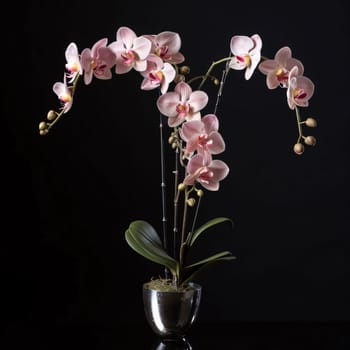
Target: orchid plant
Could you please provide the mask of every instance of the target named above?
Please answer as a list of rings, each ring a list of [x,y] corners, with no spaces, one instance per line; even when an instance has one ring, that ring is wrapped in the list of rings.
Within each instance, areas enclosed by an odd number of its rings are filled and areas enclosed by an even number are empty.
[[[225,151],[225,142],[219,131],[219,119],[216,111],[227,76],[231,70],[243,70],[246,81],[250,79],[257,69],[266,77],[267,89],[281,88],[285,90],[287,106],[296,113],[298,136],[293,148],[294,152],[299,155],[304,152],[304,145],[315,146],[316,140],[314,136],[305,136],[303,127],[317,127],[316,119],[309,117],[302,121],[299,108],[308,106],[314,91],[314,83],[304,75],[304,67],[301,61],[293,57],[291,49],[287,46],[278,50],[273,59],[261,56],[262,38],[257,33],[251,36],[235,35],[230,39],[230,55],[212,63],[205,74],[189,79],[190,67],[183,65],[185,58],[181,51],[181,39],[178,33],[169,31],[138,36],[131,28],[123,26],[116,31],[116,40],[108,44],[108,38],[102,38],[90,48],[85,48],[79,53],[77,45],[73,42],[68,45],[65,52],[66,63],[62,82],[56,82],[52,87],[60,102],[60,109],[48,111],[47,120],[39,123],[39,131],[41,135],[46,135],[64,114],[70,111],[79,81],[83,79],[84,84],[89,85],[95,79],[107,80],[113,78],[113,70],[116,75],[125,74],[133,70],[138,72],[142,80],[140,86],[142,90],[159,89],[159,96],[155,102],[160,116],[161,160],[162,235],[158,234],[151,224],[143,220],[132,221],[125,232],[126,241],[132,249],[149,260],[165,267],[165,276],[156,280],[176,288],[182,287],[194,280],[197,274],[211,264],[221,261],[231,260],[235,258],[230,251],[219,252],[202,260],[189,264],[188,256],[190,249],[202,234],[218,224],[232,223],[231,219],[226,217],[213,218],[202,224],[197,223],[198,213],[205,191],[218,191],[221,183],[229,174],[228,164],[216,157]],[[174,171],[173,216],[171,233],[173,241],[173,252],[169,251],[168,243],[169,234],[166,211],[166,181],[164,169],[165,160],[163,135],[164,131],[164,120],[169,128],[168,142],[174,151]],[[210,98],[202,88],[207,81],[214,83],[217,87],[215,110],[211,112],[204,112]],[[224,65],[220,79],[211,74],[217,65]]]

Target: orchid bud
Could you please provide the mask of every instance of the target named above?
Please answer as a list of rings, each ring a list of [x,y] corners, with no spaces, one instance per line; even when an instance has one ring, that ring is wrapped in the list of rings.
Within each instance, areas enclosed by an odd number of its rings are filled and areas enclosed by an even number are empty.
[[[186,187],[187,186],[183,183],[180,183],[178,186],[178,190],[181,191],[185,189]]]
[[[216,86],[219,85],[220,82],[219,81],[216,77],[215,79],[213,79],[214,86],[215,84]]]
[[[305,124],[309,127],[316,127],[317,125],[317,121],[313,118],[310,117],[305,120]]]
[[[40,131],[47,129],[48,128],[48,124],[46,122],[42,121],[41,123],[40,121],[39,128]]]
[[[196,201],[194,198],[191,198],[187,199],[186,203],[191,207],[193,207],[195,205]]]
[[[171,144],[173,143],[175,139],[174,136],[170,136],[168,140],[168,143]]]
[[[294,152],[299,155],[300,155],[304,152],[304,148],[303,144],[299,143],[296,143],[293,148]]]
[[[197,191],[197,193],[198,197],[202,197],[204,194],[203,189],[202,191],[201,189]]]
[[[178,83],[182,81],[185,81],[185,76],[182,74],[177,74],[174,80],[175,83]]]
[[[50,110],[47,114],[47,119],[50,121],[54,120],[57,116],[57,114],[54,110]]]
[[[305,144],[306,144],[310,146],[314,146],[316,143],[316,138],[313,136],[308,136],[304,138],[304,140]]]
[[[180,73],[185,74],[189,74],[190,72],[190,67],[186,66],[182,66],[180,69]]]
[[[44,130],[40,130],[39,133],[39,134],[43,136],[47,134],[48,133],[48,129],[42,129]]]

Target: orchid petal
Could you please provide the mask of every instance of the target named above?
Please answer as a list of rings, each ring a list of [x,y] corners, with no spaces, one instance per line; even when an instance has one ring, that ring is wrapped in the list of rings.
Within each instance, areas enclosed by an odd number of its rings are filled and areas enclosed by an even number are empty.
[[[222,153],[225,149],[225,143],[220,133],[216,132],[212,132],[210,135],[210,138],[212,142],[212,144],[208,147],[211,154],[218,154]]]
[[[198,112],[193,113],[186,116],[186,120],[189,121],[197,120],[201,120],[201,114],[198,110]]]
[[[203,122],[200,120],[191,120],[193,121],[189,121],[183,124],[182,128],[180,130],[180,135],[185,142],[188,142],[190,139],[191,141],[192,136],[197,134],[200,133],[203,127]]]
[[[214,131],[217,131],[219,128],[219,122],[217,117],[213,114],[206,114],[202,119],[202,121],[208,134],[209,134]]]
[[[270,89],[274,89],[278,87],[280,84],[279,80],[277,78],[276,74],[273,73],[272,75],[271,73],[267,75],[266,83],[268,88]]]
[[[187,165],[187,170],[189,174],[193,174],[200,168],[206,165],[204,161],[204,157],[200,154],[195,154],[190,160]]]
[[[235,57],[230,61],[229,66],[230,68],[236,70],[242,70],[246,68],[246,63],[239,60]]]
[[[188,102],[191,106],[194,112],[200,111],[202,109],[207,105],[208,101],[208,96],[204,91],[198,90],[193,92],[192,93],[188,101]]]
[[[280,66],[284,67],[286,66],[288,61],[291,57],[292,56],[291,49],[288,47],[283,47],[279,49],[275,55],[275,57],[274,61],[276,61]]]
[[[294,58],[290,58],[287,63],[286,67],[288,70],[295,66],[299,67],[298,68],[298,73],[299,75],[303,75],[304,71],[304,67],[301,61]]]
[[[186,83],[182,81],[175,86],[175,87],[174,91],[178,93],[179,94],[181,98],[180,100],[183,102],[188,100],[192,92],[192,88]]]
[[[91,49],[91,53],[92,57],[96,57],[98,55],[98,51],[101,47],[105,47],[107,44],[108,40],[107,38],[103,38],[96,42]]]
[[[181,39],[178,33],[167,31],[157,34],[156,38],[157,42],[162,46],[167,46],[169,51],[172,53],[175,52],[179,51],[181,47]]]
[[[180,125],[184,122],[184,118],[179,115],[176,115],[176,117],[169,117],[168,120],[168,125],[169,127],[174,128]]]
[[[218,191],[219,187],[219,182],[211,182],[207,183],[201,182],[201,185],[206,189],[210,191]]]
[[[134,40],[136,37],[136,35],[134,31],[127,27],[120,27],[117,31],[116,37],[117,41],[119,41],[123,43],[124,48],[128,50],[129,49],[132,47]]]
[[[145,60],[143,61],[135,61],[134,66],[133,68],[137,71],[141,72],[146,70],[147,68],[147,61]],[[132,66],[128,66],[131,68],[132,68]]]
[[[171,64],[167,63],[164,64],[164,68],[162,71],[163,75],[163,79],[161,83],[161,93],[164,94],[167,92],[170,82],[171,82],[175,79],[176,73],[175,69],[174,68]]]
[[[174,92],[168,92],[165,94],[160,96],[157,101],[157,106],[160,112],[164,115],[170,117],[176,117],[178,113],[177,114],[176,108],[180,101],[179,102],[179,97],[178,93]]]
[[[222,180],[227,176],[229,172],[229,168],[226,164],[226,163],[220,160],[216,159],[211,162],[210,167],[214,174],[212,180],[213,181],[217,182]]]
[[[137,53],[139,61],[140,60],[145,60],[150,52],[151,48],[151,41],[144,37],[138,37],[137,39],[136,37],[133,43],[133,51]]]
[[[168,59],[166,60],[170,63],[176,64],[179,64],[185,61],[185,58],[183,54],[179,52],[178,52],[174,54],[172,54],[170,59]]]
[[[108,47],[101,47],[98,51],[98,58],[105,63],[108,67],[108,68],[112,67],[115,63],[116,57],[115,53]]]
[[[279,67],[278,63],[274,60],[270,59],[267,59],[259,64],[258,68],[262,73],[267,75],[268,74],[272,72],[275,72],[278,67]]]
[[[230,47],[232,52],[234,56],[245,54],[249,52],[254,46],[254,43],[252,39],[246,36],[242,36],[238,35],[231,38]]]
[[[71,43],[70,43],[66,49],[65,54],[66,60],[69,61],[76,58],[78,55],[78,50],[77,45],[73,42]]]

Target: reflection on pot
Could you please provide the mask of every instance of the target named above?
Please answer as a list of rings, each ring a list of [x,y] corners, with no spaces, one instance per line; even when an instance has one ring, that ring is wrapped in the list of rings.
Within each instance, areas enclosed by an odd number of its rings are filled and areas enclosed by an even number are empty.
[[[178,339],[179,340],[185,338],[188,330],[197,318],[201,299],[202,289],[200,285],[191,282],[188,289],[181,291],[175,291],[171,292],[167,291],[160,291],[147,288],[145,283],[143,287],[143,299],[146,318],[153,331],[164,340]]]
[[[160,339],[152,345],[151,350],[192,350],[191,344],[184,338],[177,340],[172,340],[168,341]]]

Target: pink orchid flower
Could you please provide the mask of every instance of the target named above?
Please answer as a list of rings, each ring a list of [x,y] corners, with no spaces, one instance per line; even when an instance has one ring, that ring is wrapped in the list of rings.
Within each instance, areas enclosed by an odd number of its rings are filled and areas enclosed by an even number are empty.
[[[110,44],[109,46],[113,51],[116,55],[116,65],[115,70],[116,74],[123,74],[129,72],[132,68],[140,72],[145,71],[147,67],[147,63],[146,59],[150,52],[152,43],[146,38],[142,36],[141,37],[137,37],[134,31],[127,27],[121,27],[117,30],[116,37],[116,41]]]
[[[83,74],[83,70],[80,61],[80,59],[77,46],[73,41],[72,43],[70,43],[66,49],[65,53],[66,63],[65,67],[68,72],[67,77],[68,78],[70,79],[69,82],[70,83],[74,80],[77,75],[78,74],[82,75]]]
[[[212,191],[217,191],[219,188],[219,182],[227,176],[229,172],[229,167],[223,161],[219,160],[212,160],[211,157],[206,157],[201,154],[197,154],[188,161],[187,168],[188,175],[185,177],[184,182],[187,185],[194,185],[195,182],[199,182],[205,189]]]
[[[206,106],[208,102],[208,95],[202,90],[192,91],[192,88],[186,82],[180,81],[175,87],[174,91],[165,93],[158,98],[157,103],[157,107],[162,114],[168,117],[168,125],[171,127],[176,127],[185,121],[194,120],[199,120],[201,117],[200,110]]]
[[[236,70],[241,70],[245,69],[245,79],[248,80],[250,79],[259,62],[261,58],[262,40],[258,34],[254,34],[254,35],[250,37],[237,35],[232,37],[230,44],[231,51],[234,56],[230,62],[229,67]]]
[[[63,113],[67,113],[71,108],[73,103],[73,97],[70,89],[67,84],[66,78],[66,74],[64,74],[63,82],[56,82],[53,86],[53,90],[58,97],[60,101],[62,104],[61,110],[63,110]]]
[[[92,80],[93,76],[99,79],[106,80],[112,78],[112,73],[110,69],[115,63],[115,55],[112,50],[108,47],[106,47],[108,41],[105,37],[94,44],[91,50],[88,48],[84,49],[81,54],[81,61],[82,67],[84,71],[84,81],[86,85],[90,84]]]
[[[288,78],[290,70],[295,66],[298,66],[299,75],[303,75],[304,69],[303,64],[298,60],[292,57],[292,53],[290,47],[283,47],[279,49],[275,55],[274,59],[268,59],[260,63],[258,68],[262,73],[266,75],[266,82],[269,89],[274,89],[280,86],[287,89],[288,83]]]
[[[145,35],[143,36],[150,40],[152,44],[151,51],[161,58],[164,62],[168,62],[173,64],[177,64],[182,63],[185,59],[182,53],[179,52],[181,45],[181,39],[178,33],[167,31],[162,32],[157,35]]]
[[[219,124],[218,118],[213,114],[207,114],[200,120],[194,120],[186,122],[183,124],[181,129],[179,130],[181,138],[186,142],[186,153],[190,154],[197,150],[198,153],[202,154],[206,152],[210,154],[217,154],[222,153],[225,149],[225,143],[220,133],[218,132]]]
[[[169,85],[174,79],[176,75],[176,72],[174,68],[170,63],[164,62],[161,58],[154,54],[150,54],[147,59],[147,68],[144,72],[140,72],[144,79],[141,84],[141,90],[151,90],[156,88],[160,86],[160,90],[162,94],[166,93],[168,89]]]
[[[295,109],[295,106],[307,107],[309,104],[309,100],[312,96],[314,92],[314,85],[312,81],[308,78],[299,74],[297,66],[294,66],[291,70],[289,74],[288,82],[287,95],[287,99],[290,109]]]

